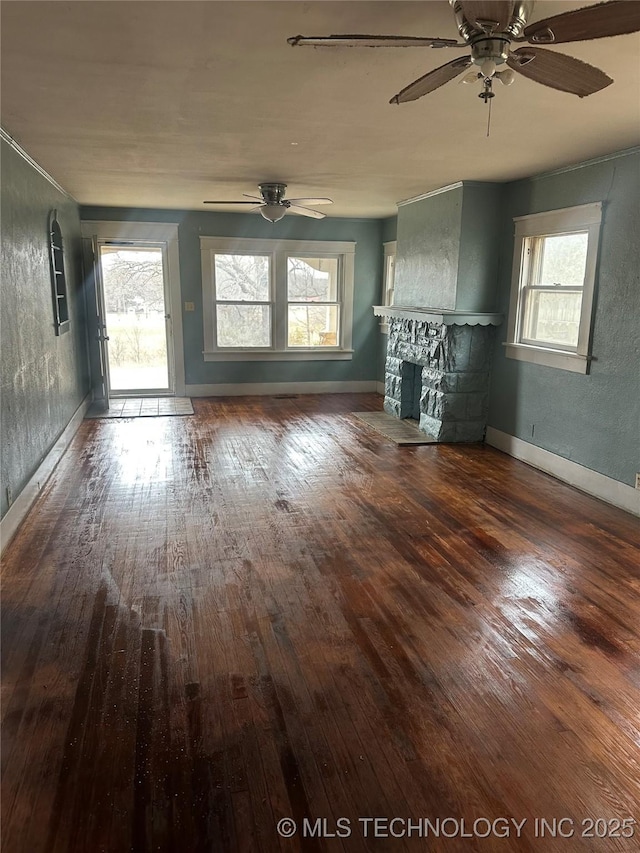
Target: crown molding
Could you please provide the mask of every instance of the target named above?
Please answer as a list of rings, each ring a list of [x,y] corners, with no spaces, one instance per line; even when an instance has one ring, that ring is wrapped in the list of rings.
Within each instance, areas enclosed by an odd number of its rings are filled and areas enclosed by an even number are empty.
[[[0,138],[13,148],[26,162],[46,180],[59,192],[75,203],[78,204],[75,198],[66,190],[38,163],[22,147],[4,128],[0,127]]]

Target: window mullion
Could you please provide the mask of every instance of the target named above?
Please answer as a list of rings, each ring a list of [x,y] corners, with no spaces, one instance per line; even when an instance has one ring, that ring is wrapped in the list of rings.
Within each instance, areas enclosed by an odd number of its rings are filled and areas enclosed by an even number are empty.
[[[273,255],[273,280],[274,292],[273,296],[274,304],[274,347],[277,351],[286,349],[287,307],[287,252],[283,250],[274,250]]]

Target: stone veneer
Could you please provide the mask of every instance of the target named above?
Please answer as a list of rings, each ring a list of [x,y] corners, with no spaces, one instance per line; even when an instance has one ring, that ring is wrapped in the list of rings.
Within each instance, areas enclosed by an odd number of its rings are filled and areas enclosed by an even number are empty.
[[[422,388],[419,405],[420,417],[419,428],[442,442],[470,442],[483,440],[486,428],[489,376],[494,334],[493,325],[456,325],[390,316],[385,375],[385,394],[384,407],[387,412],[399,418],[410,417],[413,408],[414,364],[422,368]]]

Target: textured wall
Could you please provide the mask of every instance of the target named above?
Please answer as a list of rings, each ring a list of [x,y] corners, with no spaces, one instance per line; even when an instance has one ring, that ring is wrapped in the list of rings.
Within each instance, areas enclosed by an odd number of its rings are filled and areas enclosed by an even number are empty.
[[[604,206],[596,290],[591,371],[589,376],[507,359],[501,346],[496,347],[491,385],[489,425],[632,486],[640,466],[640,153],[636,152],[548,176],[515,182],[506,187],[502,242],[503,249],[497,309],[508,314],[513,246],[513,217],[603,200]],[[505,340],[506,324],[499,331]]]
[[[388,338],[388,335],[380,332],[380,344],[378,354],[377,378],[380,383],[384,383],[385,379],[385,368]],[[381,238],[383,243],[393,241],[397,239],[397,215],[383,220],[381,224],[382,229]],[[383,300],[382,289],[382,284],[381,282],[380,296],[377,304],[382,304]]]
[[[453,309],[475,312],[492,311],[495,301],[498,255],[497,249],[501,219],[504,185],[464,181],[462,185],[400,207],[397,220],[398,250],[396,273],[396,305]]]
[[[451,309],[455,308],[463,198],[463,187],[460,186],[415,202],[401,206],[398,213],[397,228],[398,251],[396,264],[395,301],[397,305]]]
[[[88,220],[170,221],[179,223],[179,237],[182,301],[192,301],[196,311],[183,314],[186,384],[200,384],[311,381],[346,381],[377,380],[379,341],[378,318],[374,317],[371,306],[379,301],[382,277],[381,220],[364,220],[329,218],[321,221],[290,215],[274,225],[257,215],[161,210],[137,210],[92,207],[81,209],[82,218]],[[354,299],[353,356],[352,361],[260,362],[204,362],[202,352],[204,348],[203,333],[200,236],[227,236],[356,242]]]
[[[397,215],[395,216],[389,217],[381,221],[382,235],[381,233],[382,243],[396,240],[397,234]]]
[[[456,309],[473,312],[490,312],[494,310],[499,259],[500,231],[504,190],[504,184],[464,182],[456,298]]]
[[[89,389],[86,350],[86,333],[80,262],[80,229],[77,205],[59,192],[21,157],[10,145],[2,141],[1,237],[2,241],[1,316],[1,355],[2,371],[1,444],[2,448],[0,505],[3,517],[8,508],[7,487],[15,499],[66,426]],[[48,215],[56,207],[63,232],[67,282],[71,324],[69,332],[59,337],[54,333],[51,283],[48,250]]]

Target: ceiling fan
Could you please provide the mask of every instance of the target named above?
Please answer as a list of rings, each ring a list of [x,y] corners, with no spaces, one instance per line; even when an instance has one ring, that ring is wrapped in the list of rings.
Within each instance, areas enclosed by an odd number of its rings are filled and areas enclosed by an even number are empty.
[[[390,103],[398,104],[418,99],[460,75],[472,66],[476,66],[462,82],[482,81],[482,91],[479,96],[486,102],[493,97],[492,82],[497,79],[507,86],[513,82],[516,73],[549,87],[574,94],[581,98],[599,91],[614,81],[601,70],[566,54],[548,50],[538,46],[597,39],[640,31],[640,2],[636,0],[614,0],[570,11],[528,24],[534,4],[531,0],[449,0],[455,16],[459,34],[463,40],[409,36],[369,35],[294,36],[287,40],[292,46],[307,45],[313,46],[470,48],[470,54],[455,59],[417,79],[391,98]],[[512,51],[511,42],[527,44]]]
[[[204,201],[203,204],[219,204],[254,205],[248,213],[260,213],[264,218],[273,223],[277,222],[288,212],[319,219],[325,218],[325,214],[301,205],[308,204],[318,205],[333,204],[332,200],[328,198],[300,198],[284,199],[287,183],[265,182],[258,185],[261,197],[243,194],[249,201]]]

